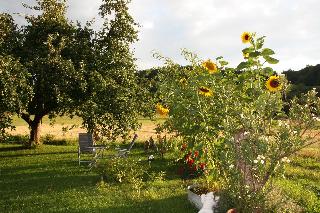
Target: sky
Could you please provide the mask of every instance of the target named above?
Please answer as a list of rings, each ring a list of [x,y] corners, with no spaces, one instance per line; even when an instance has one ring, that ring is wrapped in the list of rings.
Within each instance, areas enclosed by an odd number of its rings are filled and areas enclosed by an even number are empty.
[[[256,32],[258,36],[266,36],[265,46],[272,49],[277,53],[274,57],[280,60],[279,64],[271,66],[279,72],[290,69],[297,70],[301,69],[308,65],[320,64],[320,0],[314,0],[188,0],[132,0],[129,6],[131,14],[140,25],[139,32],[139,41],[133,45],[134,54],[137,59],[138,69],[145,69],[163,65],[162,61],[154,58],[152,52],[159,52],[163,57],[168,57],[181,64],[188,64],[181,55],[181,49],[185,48],[195,53],[202,59],[214,59],[219,56],[223,56],[234,67],[244,59],[241,50],[247,46],[241,42],[240,37],[243,31]],[[68,18],[73,21],[78,20],[83,23],[96,17],[101,0],[68,0]],[[0,0],[0,12],[19,13],[31,13],[22,6],[20,0]],[[23,24],[23,19],[15,14],[16,23]],[[35,0],[25,0],[22,2],[32,5]],[[96,19],[96,28],[100,26],[102,20]]]

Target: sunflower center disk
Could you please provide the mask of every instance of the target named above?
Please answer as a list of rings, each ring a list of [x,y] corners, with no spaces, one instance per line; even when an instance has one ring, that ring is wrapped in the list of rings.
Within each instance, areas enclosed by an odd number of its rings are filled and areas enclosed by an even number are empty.
[[[276,88],[280,85],[280,82],[277,80],[275,79],[271,81],[270,84],[271,87]]]
[[[209,89],[205,88],[200,88],[200,91],[206,93],[210,92],[209,91]]]

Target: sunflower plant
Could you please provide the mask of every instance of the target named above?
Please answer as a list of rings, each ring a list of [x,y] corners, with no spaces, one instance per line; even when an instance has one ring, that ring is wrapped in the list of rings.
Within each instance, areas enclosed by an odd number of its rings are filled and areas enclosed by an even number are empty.
[[[266,211],[265,201],[274,178],[282,175],[283,168],[291,155],[307,145],[314,143],[318,132],[316,123],[320,108],[320,101],[314,89],[300,99],[294,98],[288,103],[285,99],[285,95],[291,87],[284,76],[278,74],[266,64],[275,64],[279,61],[273,57],[274,51],[268,48],[264,48],[264,37],[257,37],[255,33],[244,32],[241,37],[242,42],[247,46],[241,51],[245,59],[235,68],[229,67],[227,62],[221,57],[205,60],[200,59],[196,54],[183,50],[182,54],[191,65],[181,66],[166,58],[166,65],[161,75],[160,97],[163,105],[157,105],[157,110],[167,117],[167,121],[159,128],[179,135],[187,145],[186,149],[191,152],[198,151],[197,161],[206,163],[206,173],[211,179],[218,181],[231,199],[230,203],[241,212],[257,212]],[[285,113],[284,108],[289,109]]]

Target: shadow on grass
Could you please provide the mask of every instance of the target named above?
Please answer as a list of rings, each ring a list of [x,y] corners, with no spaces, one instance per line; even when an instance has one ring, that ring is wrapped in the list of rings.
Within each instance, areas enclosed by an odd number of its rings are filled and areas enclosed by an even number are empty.
[[[49,149],[47,146],[46,149],[34,149],[26,147],[22,145],[5,144],[7,145],[5,146],[0,147],[0,158],[13,157],[22,157],[26,156],[27,157],[32,156],[51,155],[61,155],[66,154],[77,153],[77,149],[73,147],[71,151],[69,147],[67,148],[70,150],[62,150],[64,151],[59,150]],[[48,151],[44,151],[47,149],[48,149]]]
[[[23,157],[32,156],[49,155],[54,155],[69,154],[73,154],[71,153],[75,154],[78,152],[76,151],[65,151],[63,152],[50,152],[44,153],[46,152],[42,153],[30,153],[20,154],[4,155],[0,155],[0,158],[11,157]],[[19,150],[24,150],[22,149],[16,149]],[[0,151],[1,153],[1,149]],[[8,149],[7,151],[9,151]]]
[[[9,146],[7,147],[0,147],[0,152],[4,152],[15,151],[25,150],[29,150],[30,149],[24,146]]]
[[[62,192],[68,189],[73,188],[71,189],[79,188],[84,186],[89,187],[95,187],[95,186],[99,179],[97,175],[89,171],[87,167],[79,167],[76,162],[64,161],[60,161],[58,162],[54,162],[50,165],[46,164],[42,164],[26,166],[17,166],[13,168],[5,168],[1,169],[0,174],[0,186],[2,194],[5,195],[10,196],[11,192],[20,191],[20,193],[25,195],[35,193],[44,194],[49,191]]]
[[[112,207],[100,208],[91,209],[93,213],[94,212],[99,212],[122,213],[174,213],[178,212],[189,213],[194,213],[198,211],[188,202],[187,197],[186,195],[182,195],[180,196],[175,196],[163,199],[151,200],[149,200],[141,202],[129,202],[130,204],[125,206],[121,205]],[[81,210],[77,212],[79,212],[84,213],[88,211],[82,211]]]

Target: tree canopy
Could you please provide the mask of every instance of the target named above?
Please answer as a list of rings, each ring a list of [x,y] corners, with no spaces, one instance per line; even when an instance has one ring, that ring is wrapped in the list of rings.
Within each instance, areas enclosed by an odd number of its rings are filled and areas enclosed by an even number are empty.
[[[130,45],[137,40],[137,24],[128,12],[128,5],[130,1],[124,0],[103,0],[98,14],[105,20],[100,30],[94,30],[89,21],[83,26],[79,23],[75,24],[66,18],[66,0],[37,0],[37,6],[25,6],[31,9],[41,11],[40,15],[30,15],[25,17],[28,24],[18,28],[10,14],[1,14],[0,18],[0,85],[2,93],[0,97],[2,130],[10,125],[9,115],[16,114],[25,120],[31,128],[29,145],[39,144],[39,131],[41,119],[48,114],[50,119],[58,115],[66,114],[71,116],[76,115],[82,117],[84,126],[90,132],[112,138],[119,136],[125,136],[131,130],[139,127],[137,120],[139,113],[140,103],[144,101],[143,92],[139,89],[135,75],[135,60]]]

